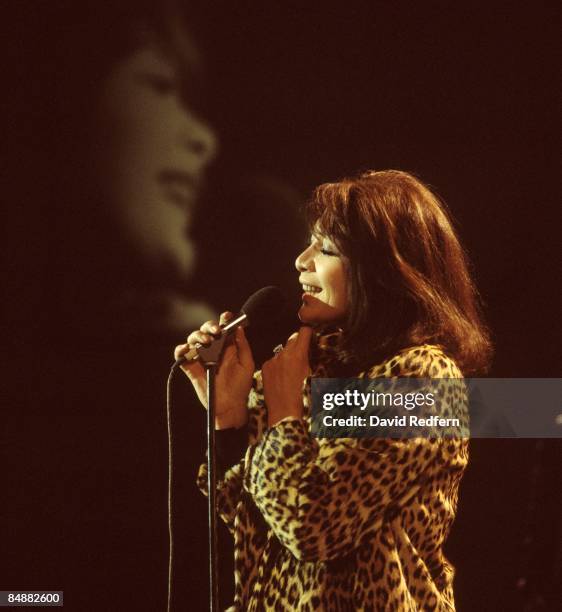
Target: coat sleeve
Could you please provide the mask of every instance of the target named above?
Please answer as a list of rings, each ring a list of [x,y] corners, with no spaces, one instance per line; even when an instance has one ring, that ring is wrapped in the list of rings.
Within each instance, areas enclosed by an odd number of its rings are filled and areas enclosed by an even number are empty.
[[[234,533],[234,521],[243,488],[243,477],[245,470],[245,460],[244,455],[250,443],[255,443],[263,433],[268,416],[264,412],[263,403],[260,399],[261,383],[261,377],[257,371],[253,378],[253,383],[248,399],[249,421],[247,427],[237,430],[216,431],[217,457],[217,484],[216,499],[218,512],[230,531]],[[197,477],[197,486],[205,496],[208,496],[208,476],[207,463],[202,463],[199,469]]]
[[[244,462],[243,457],[248,445],[248,435],[247,426],[238,430],[232,429],[215,431],[217,471],[217,510],[232,532],[235,513],[242,489],[242,477],[244,470]],[[198,488],[208,497],[207,463],[200,465],[197,481]]]
[[[392,516],[398,507],[406,502],[438,470],[447,469],[446,454],[454,462],[461,444],[460,440],[447,442],[447,453],[442,452],[443,440],[431,438],[391,439],[374,438],[364,439],[347,438],[327,439],[313,439],[304,420],[294,419],[282,421],[267,431],[261,441],[247,451],[244,487],[253,497],[265,520],[283,545],[298,559],[308,561],[324,561],[345,555],[356,547],[363,537],[380,526],[385,517]],[[419,371],[409,376],[423,374]]]
[[[245,465],[244,458],[236,464],[228,469],[224,474],[217,482],[216,500],[218,513],[232,534],[234,530],[234,521],[238,504],[242,490],[243,476]],[[197,478],[197,485],[204,495],[208,497],[207,474],[207,464],[205,463],[200,466]]]

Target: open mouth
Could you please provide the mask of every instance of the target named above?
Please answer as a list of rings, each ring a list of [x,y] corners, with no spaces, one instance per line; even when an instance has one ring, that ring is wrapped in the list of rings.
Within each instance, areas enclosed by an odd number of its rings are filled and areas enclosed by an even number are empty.
[[[306,284],[302,284],[303,292],[312,294],[321,292],[323,290],[319,287],[315,286]]]
[[[185,172],[174,170],[164,170],[158,174],[158,181],[162,186],[167,197],[173,202],[181,207],[186,208],[192,204],[197,194],[196,182],[192,176]]]

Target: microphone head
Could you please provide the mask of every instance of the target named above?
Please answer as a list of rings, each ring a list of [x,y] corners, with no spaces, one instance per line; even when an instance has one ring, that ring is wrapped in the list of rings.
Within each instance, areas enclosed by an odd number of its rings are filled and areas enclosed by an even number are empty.
[[[285,297],[279,288],[275,286],[267,286],[257,291],[249,297],[241,308],[241,312],[247,315],[249,325],[253,326],[273,320],[286,310],[286,301]]]
[[[247,321],[249,325],[246,330],[247,338],[251,347],[257,369],[260,369],[264,361],[271,358],[273,347],[286,341],[290,334],[299,329],[300,324],[296,312],[296,307],[290,307],[280,289],[274,286],[269,286],[261,289],[252,295],[240,310],[249,317]]]

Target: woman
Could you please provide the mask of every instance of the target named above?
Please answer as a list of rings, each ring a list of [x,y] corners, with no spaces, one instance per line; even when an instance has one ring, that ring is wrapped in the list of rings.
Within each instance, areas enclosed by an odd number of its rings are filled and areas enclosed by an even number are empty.
[[[312,240],[295,262],[304,292],[299,313],[303,326],[252,378],[253,358],[242,329],[238,329],[234,343],[226,349],[217,379],[217,429],[226,431],[219,436],[246,437],[243,458],[222,456],[224,473],[218,485],[218,509],[235,537],[236,596],[234,609],[365,610],[454,610],[452,583],[454,571],[441,552],[455,514],[459,482],[467,462],[467,441],[459,439],[315,439],[310,436],[309,387],[302,384],[308,376],[433,377],[458,379],[486,368],[491,346],[478,313],[476,292],[468,273],[466,259],[443,205],[422,182],[402,171],[373,172],[318,187],[307,209]],[[176,358],[196,343],[208,343],[218,330],[217,323],[207,322],[176,350]],[[183,367],[204,403],[205,383],[203,368],[197,362]],[[200,471],[200,486],[205,490],[205,466]]]

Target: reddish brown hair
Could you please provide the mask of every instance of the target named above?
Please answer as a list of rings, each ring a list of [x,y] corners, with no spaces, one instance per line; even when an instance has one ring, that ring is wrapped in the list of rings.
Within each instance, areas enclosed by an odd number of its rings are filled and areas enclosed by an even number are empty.
[[[306,209],[311,231],[320,231],[334,241],[349,266],[349,288],[350,308],[345,325],[343,352],[347,359],[366,365],[375,358],[388,356],[406,347],[428,343],[440,345],[454,359],[465,374],[487,370],[491,352],[489,335],[480,315],[477,292],[469,274],[467,258],[453,227],[445,206],[424,184],[412,175],[402,171],[390,170],[364,173],[357,177],[319,185]]]

